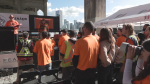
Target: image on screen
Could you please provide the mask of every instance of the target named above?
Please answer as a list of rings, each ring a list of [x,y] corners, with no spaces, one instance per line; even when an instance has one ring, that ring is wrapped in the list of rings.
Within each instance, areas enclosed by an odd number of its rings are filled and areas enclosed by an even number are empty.
[[[34,22],[35,26],[34,25],[35,29],[38,29],[42,26],[40,25],[44,25],[43,24],[47,26],[47,29],[54,29],[53,23],[53,19],[49,18],[38,18],[36,17],[34,18],[35,22],[34,20],[35,24]]]

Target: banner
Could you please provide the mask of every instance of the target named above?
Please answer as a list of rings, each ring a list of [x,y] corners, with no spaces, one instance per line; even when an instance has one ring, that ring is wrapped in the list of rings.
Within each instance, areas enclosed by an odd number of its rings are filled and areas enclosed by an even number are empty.
[[[9,54],[0,54],[0,69],[7,68],[19,67],[18,66],[18,64],[17,59],[18,61],[16,54],[17,53],[11,53]]]
[[[22,24],[19,29],[21,31],[29,31],[29,15],[25,14],[19,14],[5,13],[0,13],[0,26],[5,26],[6,22],[10,20],[9,17],[11,15],[15,16],[14,17],[14,20],[18,21],[19,25],[21,22]]]

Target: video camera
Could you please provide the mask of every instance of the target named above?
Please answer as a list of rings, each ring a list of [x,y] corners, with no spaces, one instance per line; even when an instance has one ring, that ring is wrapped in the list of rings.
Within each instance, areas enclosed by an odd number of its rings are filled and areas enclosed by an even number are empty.
[[[128,47],[131,45],[129,43],[123,42],[120,47],[120,51],[124,53],[127,53],[128,51]],[[140,56],[141,54],[142,49],[143,51],[143,46],[135,46],[136,50],[135,52],[135,56],[138,56],[136,55]]]

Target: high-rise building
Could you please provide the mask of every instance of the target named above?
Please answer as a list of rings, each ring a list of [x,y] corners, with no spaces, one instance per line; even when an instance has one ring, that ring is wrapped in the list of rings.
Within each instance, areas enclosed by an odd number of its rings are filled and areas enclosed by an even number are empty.
[[[70,23],[70,30],[74,30],[74,26],[73,23]]]
[[[77,25],[76,29],[79,29],[80,22],[77,22]]]
[[[77,20],[74,20],[74,29],[77,29]]]
[[[64,19],[64,23],[63,28],[65,28],[69,30],[70,30],[70,24],[68,20],[66,19]]]
[[[69,31],[70,29],[70,25],[69,21],[66,22],[67,28]]]
[[[80,25],[84,23],[80,22],[76,22],[76,29],[79,29]]]
[[[56,11],[56,16],[59,16],[60,20],[60,29],[62,29],[63,25],[63,15],[61,10],[57,10],[59,11]]]
[[[64,26],[67,22],[67,19],[64,19]]]

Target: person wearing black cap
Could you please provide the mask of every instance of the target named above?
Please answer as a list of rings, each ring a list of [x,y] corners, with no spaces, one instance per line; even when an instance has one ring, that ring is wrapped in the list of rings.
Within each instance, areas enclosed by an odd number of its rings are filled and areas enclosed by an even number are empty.
[[[97,62],[99,50],[99,44],[98,42],[92,34],[92,33],[94,29],[95,28],[93,23],[90,21],[91,22],[86,22],[84,25],[83,32],[84,30],[84,37],[81,38],[76,41],[75,45],[73,60],[73,64],[76,69],[75,70],[75,84],[95,84],[95,73],[97,65]]]
[[[66,29],[62,29],[64,30],[61,30],[62,34],[62,36],[59,40],[58,46],[59,48],[60,51],[64,42],[65,41],[66,41],[70,38],[67,34],[67,30]]]
[[[75,43],[77,39],[76,38],[77,33],[75,31],[71,30],[69,32],[69,37],[71,38],[66,41],[65,40],[62,46],[62,48],[60,52],[60,57],[61,55],[63,59],[60,65],[62,68],[62,78],[63,80],[68,79],[70,79],[71,74],[74,70],[75,68],[73,66],[72,61],[74,49]]]

